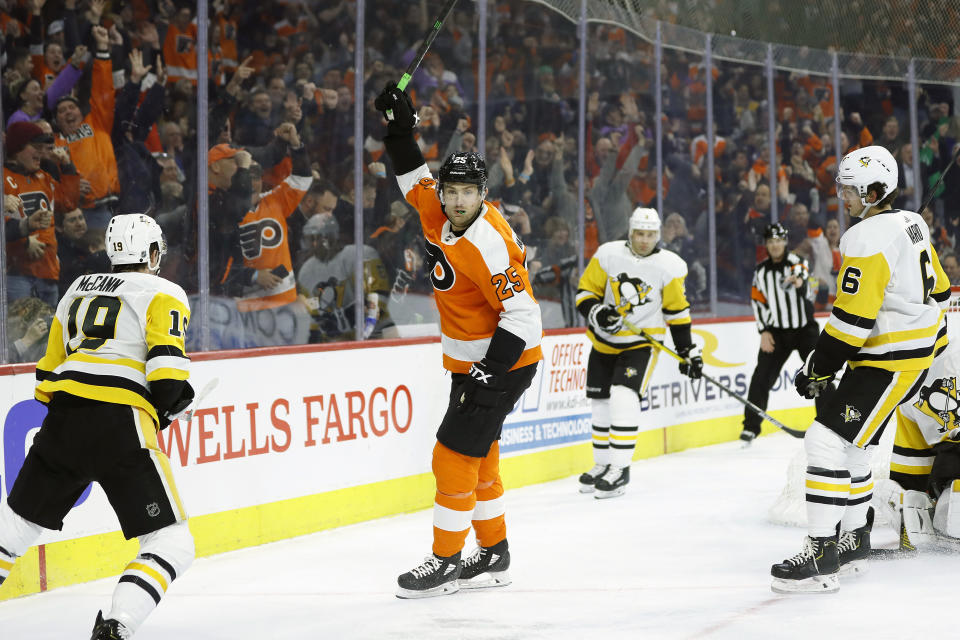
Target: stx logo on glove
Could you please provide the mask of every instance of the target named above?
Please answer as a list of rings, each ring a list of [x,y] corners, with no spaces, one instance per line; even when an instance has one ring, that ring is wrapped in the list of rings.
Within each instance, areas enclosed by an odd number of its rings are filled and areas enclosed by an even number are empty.
[[[475,362],[471,367],[468,375],[479,383],[485,385],[491,385],[493,374],[484,371],[477,367]]]

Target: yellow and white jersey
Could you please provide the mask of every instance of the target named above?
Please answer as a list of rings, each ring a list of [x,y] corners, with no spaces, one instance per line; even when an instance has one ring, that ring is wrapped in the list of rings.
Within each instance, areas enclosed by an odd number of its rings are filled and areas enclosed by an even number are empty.
[[[958,382],[960,382],[960,345],[951,344],[944,353],[935,357],[918,396],[898,407],[900,414],[898,424],[902,427],[905,422],[914,427],[913,434],[920,433],[924,442],[907,442],[910,448],[922,450],[945,441],[960,442],[960,395],[958,395]]]
[[[930,366],[935,352],[947,344],[946,327],[941,321],[950,293],[949,281],[940,265],[936,252],[931,244],[927,225],[919,215],[910,211],[892,210],[866,218],[846,231],[839,244],[843,258],[837,281],[837,295],[832,312],[817,348],[817,362],[825,357],[834,363],[841,356],[853,367],[868,366],[894,371],[920,370]],[[820,352],[825,348],[830,354]]]
[[[189,360],[184,353],[184,339],[190,316],[189,301],[181,287],[161,277],[139,272],[117,273],[84,275],[75,280],[61,300],[51,324],[46,354],[37,364],[35,397],[42,402],[47,403],[54,392],[61,391],[80,397],[143,408],[158,423],[158,416],[151,401],[148,383],[158,380],[187,380]]]
[[[639,257],[632,252],[626,241],[620,240],[601,245],[586,267],[578,285],[577,305],[592,298],[616,307],[635,327],[645,329],[656,337],[666,334],[665,325],[690,324],[689,304],[686,299],[684,286],[687,269],[685,261],[672,251],[657,248],[647,257]],[[625,326],[615,334],[603,332],[595,333],[589,326],[586,333],[598,352],[605,353],[617,353],[629,349],[650,345]]]

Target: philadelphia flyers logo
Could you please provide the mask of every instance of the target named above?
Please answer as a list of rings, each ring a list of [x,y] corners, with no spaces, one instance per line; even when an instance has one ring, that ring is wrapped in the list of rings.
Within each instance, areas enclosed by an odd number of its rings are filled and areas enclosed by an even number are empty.
[[[425,259],[425,264],[429,272],[431,281],[434,288],[439,291],[446,291],[452,288],[455,282],[456,278],[455,272],[446,257],[440,246],[436,245],[425,239],[425,251],[427,255]]]
[[[436,185],[436,181],[432,178],[424,177],[418,183],[425,188],[430,189],[434,189]]]
[[[276,220],[269,218],[263,219],[240,225],[240,237],[241,249],[244,257],[251,260],[260,256],[264,248],[269,249],[279,246],[283,240],[284,236],[282,227]]]

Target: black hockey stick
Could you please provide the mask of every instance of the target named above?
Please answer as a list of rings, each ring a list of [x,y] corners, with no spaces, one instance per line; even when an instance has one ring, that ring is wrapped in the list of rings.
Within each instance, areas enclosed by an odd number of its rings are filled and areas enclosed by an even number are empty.
[[[706,373],[702,373],[703,378],[715,385],[765,420],[769,422],[795,438],[804,438],[806,432],[789,427],[771,416],[765,411]],[[668,347],[645,330],[634,325],[624,317],[623,324],[636,334],[644,337],[655,347],[681,362],[688,362],[688,360]]]
[[[447,0],[438,17],[434,23],[430,31],[425,37],[414,58],[408,66],[403,75],[397,84],[397,88],[403,92],[422,61],[426,53],[439,33],[446,19],[458,0]],[[385,112],[388,119],[392,119],[392,109]]]
[[[926,199],[920,208],[917,213],[922,215],[923,210],[929,205],[945,177],[945,176],[954,165],[960,155],[960,143],[958,143],[952,155],[951,161],[941,173],[937,182],[930,192]]]

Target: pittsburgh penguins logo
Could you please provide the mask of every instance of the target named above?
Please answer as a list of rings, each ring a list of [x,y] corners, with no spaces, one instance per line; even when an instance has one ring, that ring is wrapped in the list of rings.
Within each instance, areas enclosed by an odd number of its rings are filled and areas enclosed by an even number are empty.
[[[867,168],[870,162],[871,162],[871,158],[868,156],[861,156],[859,159],[859,164],[863,167]]]
[[[618,309],[628,312],[637,307],[641,306],[650,302],[648,295],[653,291],[653,287],[638,277],[634,278],[630,277],[625,273],[620,273],[615,280],[611,277],[611,287],[613,290],[615,298],[619,300]]]
[[[266,218],[240,225],[240,238],[241,248],[244,258],[252,260],[260,256],[264,248],[269,249],[279,246],[283,240],[284,235],[282,226],[275,220],[270,218]]]
[[[843,418],[845,423],[854,422],[861,420],[861,412],[857,409],[850,405],[846,405],[843,413],[841,414]]]
[[[436,245],[425,239],[425,251],[427,255],[425,259],[425,265],[428,271],[433,287],[439,291],[445,291],[451,289],[455,283],[456,277],[455,272],[446,257],[440,246]]]
[[[960,410],[960,400],[957,393],[957,377],[945,377],[936,379],[929,385],[922,388],[920,392],[920,399],[913,405],[925,414],[937,420],[939,424],[938,430],[941,434],[956,429],[960,424],[960,419],[957,414]]]

